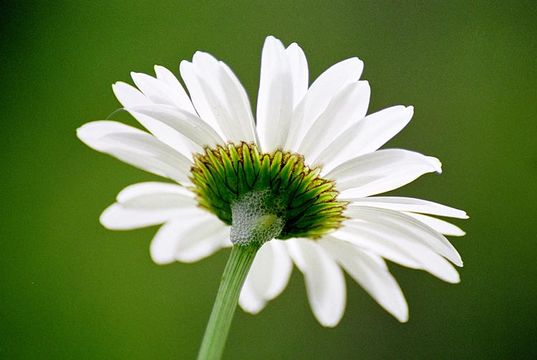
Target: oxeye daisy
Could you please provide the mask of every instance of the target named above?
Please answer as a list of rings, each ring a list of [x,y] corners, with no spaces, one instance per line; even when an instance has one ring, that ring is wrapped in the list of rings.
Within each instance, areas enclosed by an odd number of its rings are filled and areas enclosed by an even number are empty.
[[[221,354],[214,343],[225,341],[226,328],[223,317],[231,319],[236,302],[247,312],[256,313],[285,289],[294,265],[303,273],[309,302],[316,318],[323,326],[334,327],[341,319],[346,303],[345,271],[387,311],[403,323],[408,319],[407,302],[384,260],[423,270],[447,282],[458,283],[459,276],[453,265],[462,266],[461,257],[444,235],[460,236],[465,234],[459,227],[435,217],[468,218],[464,211],[421,199],[377,195],[401,187],[426,173],[441,172],[441,162],[436,158],[401,149],[378,149],[408,124],[413,114],[412,106],[395,106],[367,115],[371,87],[360,78],[364,64],[357,58],[344,60],[327,69],[310,85],[306,58],[301,48],[294,43],[287,47],[274,37],[267,37],[262,51],[260,82],[255,120],[246,91],[228,66],[207,53],[197,51],[191,61],[181,61],[180,72],[186,90],[172,72],[161,66],[155,66],[155,76],[138,73],[131,74],[136,87],[120,82],[113,85],[113,91],[122,105],[147,131],[112,121],[95,121],[84,125],[77,130],[78,137],[89,146],[139,168],[169,179],[174,182],[144,182],[129,186],[119,193],[116,200],[101,216],[101,223],[109,229],[124,230],[163,224],[151,242],[150,253],[155,263],[194,262],[228,246],[233,248],[207,331],[211,340],[205,342],[199,357]],[[220,326],[224,329],[223,340],[214,336]]]

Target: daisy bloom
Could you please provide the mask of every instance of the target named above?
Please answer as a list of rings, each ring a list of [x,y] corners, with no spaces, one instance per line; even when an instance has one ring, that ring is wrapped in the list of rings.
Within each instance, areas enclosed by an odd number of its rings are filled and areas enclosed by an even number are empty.
[[[106,209],[99,220],[107,229],[126,230],[162,224],[151,243],[150,252],[155,263],[195,262],[225,247],[254,249],[242,268],[243,278],[236,286],[240,305],[246,312],[257,313],[284,290],[294,265],[303,273],[309,302],[316,319],[324,326],[333,327],[341,320],[346,302],[345,272],[358,283],[387,311],[403,323],[408,319],[407,303],[385,260],[410,268],[423,270],[449,283],[459,283],[459,276],[453,265],[462,266],[461,257],[444,235],[460,236],[465,234],[460,228],[436,217],[468,218],[464,211],[421,199],[377,195],[404,186],[426,173],[442,172],[439,159],[408,150],[379,148],[406,126],[413,116],[413,107],[398,105],[367,115],[371,86],[360,79],[364,64],[357,58],[346,59],[328,68],[310,86],[307,61],[302,49],[294,43],[287,47],[270,35],[263,46],[259,89],[255,120],[246,91],[229,67],[208,53],[196,52],[191,61],[181,61],[180,74],[186,88],[167,68],[155,66],[155,76],[131,73],[135,87],[119,81],[112,86],[120,103],[147,131],[112,121],[89,122],[78,129],[77,136],[91,148],[111,155],[134,166],[169,179],[174,182],[144,182],[129,186],[119,193],[115,203]]]

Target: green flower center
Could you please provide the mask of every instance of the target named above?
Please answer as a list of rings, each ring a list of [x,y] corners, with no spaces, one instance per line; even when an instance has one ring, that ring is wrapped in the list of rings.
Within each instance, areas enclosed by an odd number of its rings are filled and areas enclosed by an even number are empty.
[[[256,145],[243,143],[239,145],[216,146],[216,149],[206,148],[204,154],[196,154],[191,172],[191,179],[194,185],[193,191],[197,194],[199,205],[213,213],[225,223],[232,226],[232,239],[234,238],[233,229],[238,222],[243,222],[248,216],[252,216],[267,224],[264,228],[270,228],[270,237],[285,239],[296,237],[317,238],[330,231],[339,227],[344,218],[343,213],[347,203],[335,200],[338,194],[333,181],[320,177],[320,168],[310,168],[306,166],[301,155],[285,152],[279,150],[269,154],[261,154]],[[237,234],[235,238],[237,242],[248,234]]]

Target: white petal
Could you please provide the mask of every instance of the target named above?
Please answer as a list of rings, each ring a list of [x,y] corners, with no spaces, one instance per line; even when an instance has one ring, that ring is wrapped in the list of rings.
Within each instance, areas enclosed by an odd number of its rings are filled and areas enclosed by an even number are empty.
[[[405,214],[414,218],[440,233],[445,235],[456,236],[464,236],[465,232],[457,226],[446,221],[429,216],[420,214],[410,213],[405,213]]]
[[[303,51],[296,43],[292,43],[285,51],[285,53],[289,62],[293,86],[293,107],[297,106],[307,92],[309,81],[309,71],[306,57]]]
[[[117,203],[110,206],[104,211],[100,218],[100,223],[108,229],[117,230],[127,230],[145,227],[163,223],[170,219],[183,216],[192,212],[198,212],[197,204],[191,192],[182,187],[172,184],[153,182],[145,182],[131,185],[122,190],[117,196]]]
[[[296,265],[304,275],[309,303],[317,319],[323,326],[332,327],[338,324],[344,312],[346,299],[346,288],[343,274],[340,268],[326,253],[324,249],[313,240],[305,239],[291,239],[286,241],[291,257]]]
[[[154,104],[154,103],[139,90],[131,85],[123,82],[117,82],[111,86],[114,93],[119,102],[125,107],[129,107]]]
[[[460,281],[458,273],[449,262],[426,246],[408,237],[401,237],[399,233],[388,227],[378,226],[364,226],[364,224],[348,221],[344,227],[330,234],[333,237],[341,240],[348,241],[366,250],[407,267],[417,269],[422,269],[447,282],[456,283]]]
[[[154,165],[155,173],[168,177],[182,183],[189,183],[188,176],[190,172],[190,168],[192,164],[190,160],[166,145],[162,143],[152,136],[148,134],[136,134],[118,133],[104,136],[101,141],[109,146],[107,152],[114,156],[121,158],[125,151],[130,153],[141,160],[146,159],[149,161],[140,163],[140,167],[145,169],[144,166],[149,165]],[[137,163],[133,163],[134,167],[139,165]],[[114,152],[117,148],[118,152]]]
[[[357,227],[356,224],[349,222],[347,225],[330,234],[332,237],[349,242],[358,246],[363,249],[370,251],[403,266],[414,269],[422,269],[420,262],[413,257],[409,250],[405,247],[405,243],[401,244],[396,240],[396,236],[389,232],[384,232],[380,229],[376,231],[365,227]],[[426,252],[435,253],[426,247]],[[420,245],[417,247],[425,248],[425,246]],[[414,246],[412,243],[410,247]]]
[[[266,305],[267,301],[258,295],[253,288],[251,282],[245,282],[241,290],[239,300],[239,304],[244,311],[252,314],[256,314],[260,312]]]
[[[264,245],[257,255],[252,266],[253,272],[249,275],[254,283],[254,287],[258,293],[263,295],[264,298],[270,300],[276,297],[283,291],[289,280],[292,269],[292,263],[285,245],[282,240],[271,240]]]
[[[334,238],[327,237],[319,241],[320,245],[327,250],[353,279],[357,282],[385,309],[400,321],[405,323],[408,319],[408,307],[403,294],[398,284],[387,268],[383,260],[379,257],[361,249],[347,242],[338,240]]]
[[[257,253],[242,290],[239,302],[245,311],[252,313],[257,313],[263,308],[267,301],[271,300],[278,296],[284,289],[288,282],[292,269],[292,263],[287,251],[285,244],[279,240],[272,240],[265,243]]]
[[[293,76],[289,62],[282,43],[274,37],[270,36],[266,38],[262,53],[260,83],[257,104],[257,128],[261,147],[264,152],[270,152],[284,145],[290,124],[294,101]]]
[[[183,216],[167,223],[160,228],[151,243],[150,250],[153,261],[159,264],[166,264],[174,261],[189,262],[194,262],[206,257],[225,246],[229,246],[229,228],[213,215],[197,208],[198,211],[190,213],[189,216]]]
[[[143,182],[128,186],[121,191],[117,196],[117,202],[126,207],[135,208],[152,209],[157,208],[161,209],[168,208],[174,208],[193,207],[197,206],[197,202],[193,193],[184,187],[169,183],[155,182]]]
[[[131,72],[131,76],[134,82],[138,88],[152,103],[157,104],[173,106],[179,106],[179,104],[173,100],[175,99],[170,95],[173,93],[170,87],[166,83],[159,80],[149,75],[142,73]]]
[[[223,133],[215,118],[210,105],[206,99],[203,90],[200,85],[197,76],[194,65],[190,62],[186,61],[181,61],[180,66],[180,74],[189,92],[191,99],[196,111],[199,115],[201,119],[207,123],[224,138]]]
[[[303,154],[309,163],[312,163],[323,149],[342,133],[353,123],[361,119],[365,116],[369,104],[370,94],[370,88],[367,81],[359,81],[346,86],[334,97],[326,108],[314,122],[305,135],[303,140],[298,149],[298,153]]]
[[[410,151],[398,149],[388,149],[386,150],[381,150],[354,158],[340,165],[326,174],[326,177],[336,180],[337,188],[341,193],[340,196],[343,199],[350,199],[368,196],[389,191],[400,187],[406,185],[425,173],[434,172],[441,172],[441,164],[438,159]]]
[[[429,247],[434,251],[444,256],[458,266],[462,266],[462,261],[460,256],[457,251],[449,241],[444,236],[425,224],[401,212],[379,208],[351,205],[345,210],[345,214],[351,218],[363,222],[371,224],[377,227],[386,227],[398,232],[401,237],[407,237],[424,245]]]
[[[363,119],[355,123],[343,132],[327,146],[324,148],[315,162],[323,166],[324,171],[329,171],[338,165],[354,157],[375,151],[383,145],[405,127],[413,116],[413,107],[394,106],[367,116]]]
[[[433,202],[425,200],[405,197],[388,197],[390,196],[383,197],[379,196],[377,197],[373,197],[352,199],[351,202],[355,204],[373,207],[378,207],[392,210],[410,212],[419,213],[442,216],[464,219],[468,218],[467,214],[462,210],[457,209]]]
[[[305,134],[313,123],[326,108],[332,99],[348,84],[358,81],[363,69],[363,62],[357,58],[351,58],[340,62],[332,66],[320,75],[313,83],[299,105],[295,106],[293,118],[285,146],[285,150],[296,151]]]
[[[139,107],[155,105],[152,101],[136,88],[128,84],[121,82],[117,82],[112,87],[115,95],[120,102],[131,114],[138,122],[153,134],[161,141],[187,157],[189,157],[193,150],[188,141],[184,136],[165,124],[148,116],[138,113],[132,109]]]
[[[238,143],[242,141],[255,142],[256,138],[253,118],[249,101],[244,89],[232,71],[223,63],[217,60],[209,54],[201,52],[196,52],[191,63],[183,61],[180,66],[182,75],[189,90],[196,109],[202,118],[210,124],[216,124],[215,128],[220,130],[226,140]]]
[[[172,100],[175,105],[179,108],[189,112],[193,114],[197,114],[188,95],[179,81],[173,73],[169,70],[164,67],[156,65],[154,68],[158,80],[165,83],[171,90],[168,95]]]
[[[108,134],[116,133],[145,134],[145,132],[133,127],[125,125],[119,122],[111,121],[106,121],[96,121],[87,123],[77,129],[77,137],[88,146],[98,151],[104,152],[107,146],[101,142],[101,139]]]
[[[118,203],[114,203],[104,210],[100,217],[100,223],[106,228],[112,230],[131,230],[161,224],[171,219],[184,216],[188,211],[185,209],[176,209],[172,208],[162,209],[145,209],[126,207]],[[195,209],[193,206],[190,210]]]
[[[233,118],[232,121],[235,120],[240,128],[235,129],[233,130],[239,132],[236,138],[240,137],[241,141],[248,141],[258,143],[258,138],[254,119],[250,102],[246,91],[235,74],[233,72],[226,64],[220,61],[219,63],[221,74],[221,81],[227,105]]]
[[[205,146],[213,147],[225,144],[225,142],[212,127],[202,120],[196,115],[190,113],[176,108],[159,105],[152,105],[133,108],[137,113],[145,115],[165,124],[174,130],[180,133],[185,137],[197,145],[196,152],[200,152]]]
[[[191,162],[185,157],[166,145],[162,143],[152,136],[140,130],[117,122],[105,121],[96,121],[88,123],[77,129],[77,136],[85,143],[94,149],[111,155],[134,166],[161,176],[167,177],[179,182],[189,183],[188,176],[190,170]]]

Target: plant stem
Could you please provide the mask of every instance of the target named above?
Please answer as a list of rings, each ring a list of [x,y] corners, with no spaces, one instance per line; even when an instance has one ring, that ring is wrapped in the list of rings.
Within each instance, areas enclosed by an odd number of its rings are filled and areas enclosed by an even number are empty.
[[[221,358],[225,345],[242,286],[254,259],[256,253],[260,246],[257,242],[243,245],[235,244],[232,248],[231,253],[223,273],[220,285],[199,352],[198,356],[198,360],[215,360]]]

